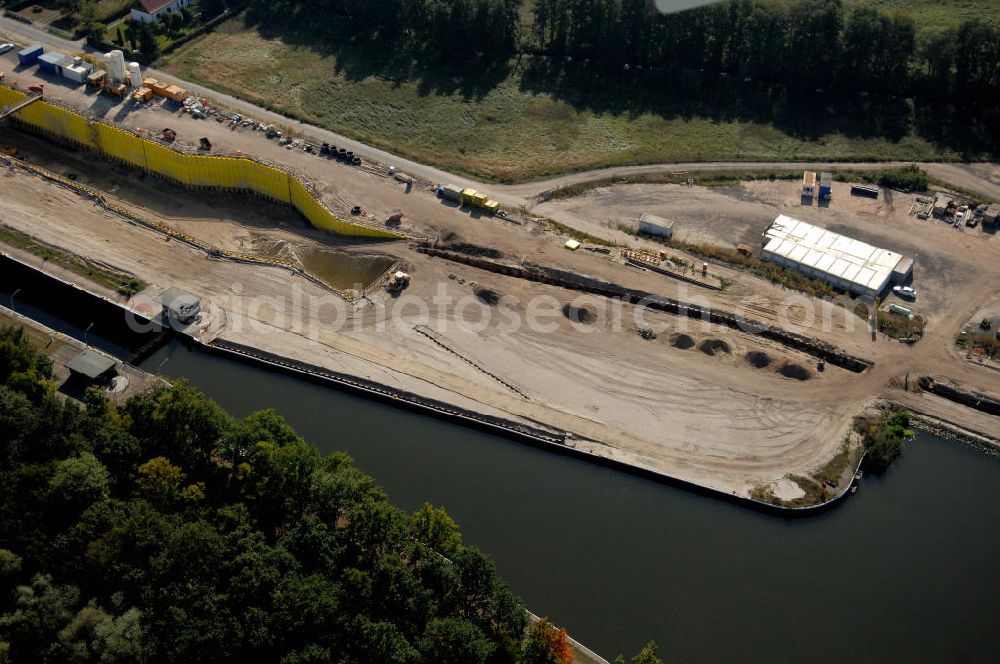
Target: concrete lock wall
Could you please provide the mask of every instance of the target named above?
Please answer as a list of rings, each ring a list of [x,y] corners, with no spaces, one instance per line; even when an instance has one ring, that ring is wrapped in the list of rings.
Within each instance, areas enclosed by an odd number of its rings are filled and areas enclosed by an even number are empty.
[[[43,100],[25,108],[15,114],[16,119],[55,137],[65,139],[102,153],[114,159],[152,172],[186,186],[201,187],[214,187],[231,190],[250,191],[296,208],[317,228],[341,234],[377,238],[400,238],[399,234],[338,219],[293,173],[247,158],[186,154],[100,121],[92,121],[79,114]],[[0,85],[0,106],[6,106],[28,98],[26,93]]]

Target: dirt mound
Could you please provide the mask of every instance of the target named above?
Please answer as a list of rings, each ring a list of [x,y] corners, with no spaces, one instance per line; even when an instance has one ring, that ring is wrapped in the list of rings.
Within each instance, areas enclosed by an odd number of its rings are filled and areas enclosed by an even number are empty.
[[[772,358],[764,352],[756,351],[751,351],[746,354],[745,358],[754,368],[767,368],[772,362]]]
[[[731,350],[730,346],[725,341],[718,339],[707,339],[697,346],[702,352],[710,356],[714,356],[720,353],[730,354]]]
[[[588,305],[582,307],[572,304],[565,304],[562,309],[563,313],[571,322],[588,324],[593,323],[596,318],[596,312],[594,308]]]
[[[499,303],[501,296],[500,294],[493,290],[488,288],[474,288],[474,293],[479,300],[488,305],[495,306]]]
[[[786,377],[802,381],[809,380],[812,376],[811,371],[800,365],[792,363],[785,363],[777,371]]]
[[[684,350],[691,348],[695,345],[694,339],[688,335],[679,333],[672,336],[670,342],[672,346]]]

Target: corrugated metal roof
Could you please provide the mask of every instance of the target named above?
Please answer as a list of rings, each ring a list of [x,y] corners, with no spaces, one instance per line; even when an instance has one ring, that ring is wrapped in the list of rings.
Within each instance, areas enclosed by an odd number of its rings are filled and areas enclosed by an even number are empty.
[[[893,271],[901,261],[910,261],[901,255],[784,215],[779,215],[764,233],[765,242],[762,254],[765,258],[770,255],[807,267],[827,276],[830,281],[845,281],[856,290],[871,292],[881,291],[888,283]]]

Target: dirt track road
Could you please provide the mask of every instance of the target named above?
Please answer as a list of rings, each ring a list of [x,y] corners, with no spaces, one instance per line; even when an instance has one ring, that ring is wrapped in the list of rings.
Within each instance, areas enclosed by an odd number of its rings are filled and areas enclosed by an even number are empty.
[[[418,177],[435,182],[449,182],[488,191],[498,200],[510,206],[528,205],[539,192],[572,184],[619,176],[684,171],[791,169],[848,167],[858,169],[874,169],[903,162],[708,162],[668,163],[613,167],[583,171],[547,179],[507,185],[483,182],[469,177],[457,175],[432,166],[421,164],[330,131],[291,119],[240,99],[151,68],[146,72],[155,78],[174,80],[197,95],[215,100],[224,107],[265,122],[288,126],[316,141],[333,143],[353,151],[369,160],[397,167]],[[1000,202],[1000,165],[991,163],[975,164],[954,164],[920,163],[931,175]],[[36,28],[0,16],[0,32],[15,42],[34,43],[68,52],[91,49],[80,42],[67,41]],[[13,51],[6,62],[17,62]]]
[[[383,252],[404,261],[415,280],[406,295],[428,304],[442,291],[473,306],[434,313],[429,322],[404,311],[402,327],[379,330],[375,306],[349,310],[346,329],[295,303],[294,288],[318,297],[325,294],[279,270],[218,262],[143,230],[130,227],[40,179],[12,172],[0,181],[0,220],[40,239],[133,272],[158,289],[179,285],[213,302],[224,312],[213,323],[212,334],[491,414],[574,433],[580,445],[600,454],[743,495],[756,485],[780,482],[788,473],[809,474],[836,454],[854,416],[872,400],[887,395],[923,410],[937,410],[969,428],[987,432],[1000,431],[997,419],[893,388],[905,371],[937,374],[1000,395],[1000,373],[965,362],[954,349],[953,335],[996,290],[1000,241],[893,214],[876,206],[871,211],[849,209],[847,201],[829,210],[795,210],[885,240],[888,246],[920,246],[919,269],[948,276],[921,290],[921,300],[932,313],[925,338],[912,348],[880,337],[874,343],[861,321],[839,306],[832,327],[821,329],[819,320],[802,330],[876,362],[873,370],[859,376],[833,367],[818,374],[813,358],[742,333],[673,317],[653,315],[648,320],[664,330],[655,341],[641,338],[634,323],[617,330],[572,327],[558,308],[578,299],[579,293],[490,273],[426,256],[403,243],[366,243],[295,226],[295,219],[235,196],[215,196],[210,200],[123,168],[94,168],[88,157],[21,134],[14,139],[32,161],[106,192],[109,199],[218,246],[237,249],[265,239],[358,254]],[[155,104],[137,107],[48,79],[47,95],[114,122],[156,133],[168,125],[189,142],[206,135],[219,150],[241,150],[280,162],[308,176],[330,207],[341,210],[357,202],[379,214],[405,208],[409,227],[426,237],[472,242],[501,251],[506,257],[547,265],[667,296],[736,312],[750,298],[759,306],[749,316],[784,325],[777,313],[797,296],[743,272],[712,266],[733,285],[724,292],[697,291],[653,273],[628,268],[611,256],[563,249],[564,239],[534,223],[519,225],[458,210],[425,191],[406,192],[393,180],[280,146],[257,132],[184,116]],[[469,183],[507,201],[524,201],[545,188],[618,174],[695,169],[797,167],[803,164],[677,164],[624,167],[569,175],[547,181],[508,186],[482,185],[360,146],[355,151],[430,179]],[[483,305],[476,306],[476,288],[485,286],[524,304],[539,296],[555,301],[555,332],[542,334],[526,328],[506,333],[496,307],[491,324],[479,326]],[[1000,178],[994,165],[928,164],[926,168],[970,189],[1000,192]],[[714,213],[729,204],[737,221],[755,209],[766,218],[788,204],[772,192],[755,192],[755,201],[716,199],[723,193],[698,191]],[[502,374],[531,397],[524,400],[412,330],[415,323],[431,324],[456,352]],[[322,323],[312,337],[298,331],[261,302],[293,302],[301,321]],[[785,362],[812,370],[806,382],[784,377],[776,370]],[[18,72],[9,53],[0,65],[23,83],[37,79],[33,69]],[[767,369],[754,368],[745,358],[749,352],[766,352],[773,361]],[[312,136],[346,146],[359,145],[311,127]],[[715,355],[700,349],[703,342],[724,341],[730,350]],[[693,345],[685,351],[673,343],[679,333],[692,336]],[[38,41],[70,52],[50,36]],[[248,115],[267,121],[268,113],[246,109]],[[596,217],[606,217],[611,206],[600,206]]]

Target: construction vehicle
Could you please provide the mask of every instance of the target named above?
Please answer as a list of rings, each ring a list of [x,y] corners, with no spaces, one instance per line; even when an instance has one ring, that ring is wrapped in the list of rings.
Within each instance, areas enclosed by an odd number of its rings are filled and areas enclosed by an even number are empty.
[[[124,99],[128,92],[129,88],[125,83],[114,83],[106,85],[103,89],[103,91],[120,99]]]
[[[127,85],[123,83],[116,83],[111,80],[107,71],[103,70],[95,70],[88,75],[86,81],[88,86],[95,87],[104,92],[120,99],[124,99],[129,89]]]
[[[400,210],[396,210],[389,215],[386,220],[385,224],[393,224],[397,225],[401,223],[403,215],[403,212]]]
[[[29,91],[38,95],[44,95],[44,84],[39,84],[37,85],[33,85],[28,88]]]
[[[401,271],[397,271],[387,280],[386,287],[387,291],[397,293],[405,289],[409,286],[411,279],[409,274]]]
[[[96,69],[87,76],[86,84],[90,87],[95,87],[102,90],[107,81],[108,77],[107,71],[100,69]]]
[[[465,188],[459,192],[457,200],[462,207],[467,205],[481,209],[492,215],[497,215],[500,211],[500,204],[489,198],[486,194],[471,188]],[[454,187],[450,185],[442,187],[437,191],[444,197],[452,200],[456,200],[453,196]]]

